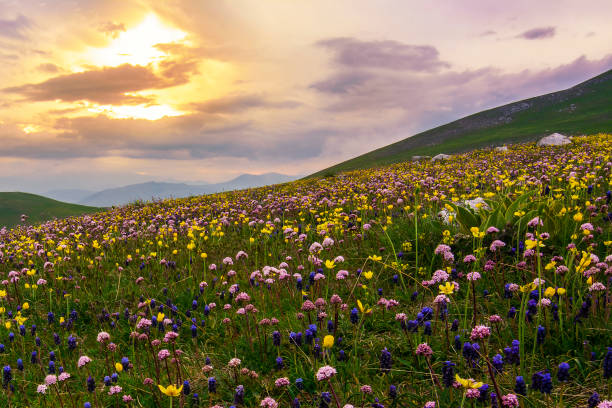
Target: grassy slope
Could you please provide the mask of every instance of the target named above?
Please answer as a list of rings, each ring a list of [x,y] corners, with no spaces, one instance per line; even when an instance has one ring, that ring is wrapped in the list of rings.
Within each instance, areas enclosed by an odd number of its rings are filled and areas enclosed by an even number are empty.
[[[415,155],[434,155],[440,153],[458,153],[484,147],[535,140],[545,135],[556,132],[572,135],[597,133],[612,130],[612,70],[566,90],[531,98],[474,114],[439,127],[432,129],[333,166],[315,173],[311,177],[331,175],[343,171],[380,166],[410,160]],[[527,103],[528,107],[515,113],[511,111]],[[499,120],[500,116],[510,118],[508,122]],[[573,111],[567,111],[572,104],[576,106]]]
[[[22,214],[29,215],[28,224],[37,223],[52,219],[53,217],[61,218],[95,212],[100,210],[99,208],[61,202],[34,194],[18,192],[0,192],[0,227],[5,226],[14,226],[20,223],[20,218]]]

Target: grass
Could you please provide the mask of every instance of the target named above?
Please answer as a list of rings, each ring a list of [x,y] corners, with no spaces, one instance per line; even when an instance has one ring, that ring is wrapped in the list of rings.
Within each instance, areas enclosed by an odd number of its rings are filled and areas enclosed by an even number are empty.
[[[34,194],[18,192],[0,192],[0,227],[4,226],[11,227],[18,225],[21,221],[21,215],[24,214],[28,216],[28,223],[37,223],[56,218],[62,218],[81,215],[101,211],[101,208],[93,207],[61,202]]]
[[[570,135],[594,134],[611,131],[612,125],[612,70],[567,90],[524,100],[474,114],[450,123],[418,134],[411,137],[335,165],[315,173],[309,177],[329,176],[344,171],[382,166],[409,160],[414,156],[433,156],[439,153],[455,154],[482,148],[532,141],[554,132]],[[507,113],[513,107],[519,106],[527,102],[531,106],[516,113]],[[511,118],[510,122],[496,122],[496,118],[507,116]]]
[[[0,406],[15,407],[298,407],[404,407],[490,407],[492,391],[509,399],[517,393],[521,408],[584,407],[595,391],[603,399],[612,399],[612,332],[609,270],[612,266],[611,162],[612,135],[596,135],[559,148],[515,145],[508,152],[476,151],[442,162],[402,163],[390,167],[356,171],[329,178],[302,180],[280,185],[122,207],[45,224],[0,231],[0,361],[3,389]],[[486,202],[473,210],[466,207],[465,201],[479,197]],[[166,389],[171,383],[182,390],[175,397]],[[516,382],[521,374],[527,384],[524,394]],[[483,385],[468,390],[470,377]],[[323,371],[334,375],[322,380]],[[570,366],[565,377],[563,362]]]

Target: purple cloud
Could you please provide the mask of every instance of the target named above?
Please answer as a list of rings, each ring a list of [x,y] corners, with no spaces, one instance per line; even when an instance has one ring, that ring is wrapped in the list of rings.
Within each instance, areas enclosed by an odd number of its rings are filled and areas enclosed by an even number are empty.
[[[439,52],[435,47],[427,45],[411,45],[391,40],[377,41],[362,41],[352,38],[345,37],[328,39],[317,42],[316,45],[329,49],[335,54],[334,60],[338,65],[359,68],[378,68],[422,72],[435,72],[443,68],[450,68],[450,63],[439,60]]]
[[[25,37],[24,31],[31,27],[31,21],[26,17],[22,15],[18,15],[15,19],[0,19],[0,36],[2,36],[17,39],[24,39]]]
[[[540,27],[531,29],[524,32],[518,35],[517,38],[521,38],[529,40],[535,40],[539,39],[552,38],[556,33],[556,28],[552,26],[547,27]]]
[[[240,95],[228,96],[199,103],[193,103],[188,107],[193,108],[200,112],[212,114],[230,114],[241,113],[248,110],[260,108],[273,109],[290,109],[299,107],[301,103],[292,100],[276,101],[272,101],[260,95],[252,94]]]

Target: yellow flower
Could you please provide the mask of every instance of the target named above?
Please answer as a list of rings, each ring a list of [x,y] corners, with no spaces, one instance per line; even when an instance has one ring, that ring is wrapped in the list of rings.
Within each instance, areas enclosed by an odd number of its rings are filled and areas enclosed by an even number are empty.
[[[158,322],[162,322],[165,316],[165,314],[160,312],[158,312],[157,319]]]
[[[454,292],[454,284],[452,283],[446,282],[445,285],[439,285],[439,289],[441,294],[450,295]]]
[[[562,288],[557,288],[556,293],[561,296],[562,294],[563,296],[566,292],[566,289]]]
[[[574,213],[573,220],[577,222],[581,222],[583,220],[583,216],[582,213],[579,212],[575,214]]]
[[[373,261],[380,261],[382,260],[382,256],[372,255],[367,258]]]
[[[371,313],[372,309],[370,307],[369,309],[365,309],[361,301],[359,300],[357,300],[357,304],[361,313],[363,313],[367,314]]]
[[[23,310],[25,310],[29,309],[29,304],[28,302],[24,302],[22,306]]]
[[[363,273],[364,277],[368,280],[370,280],[373,276],[373,272],[371,271],[367,271]]]
[[[536,289],[536,285],[532,282],[529,283],[525,285],[521,286],[520,287],[520,291],[523,293],[530,292],[535,289]]]
[[[477,382],[474,380],[470,378],[471,379],[465,379],[461,378],[457,373],[455,377],[455,378],[457,382],[461,384],[464,388],[470,388],[475,389],[479,388],[483,386],[483,382]]]
[[[0,290],[0,297],[7,297],[7,293],[6,290]]]
[[[175,397],[180,396],[180,394],[183,388],[182,384],[178,389],[174,384],[170,384],[168,387],[164,387],[160,384],[159,383],[158,387],[161,392],[166,395],[171,397]]]
[[[6,321],[5,323],[5,327],[6,329],[10,329],[11,327],[11,323],[10,321]]]
[[[329,269],[333,269],[335,266],[335,262],[332,260],[326,260],[325,263],[325,267]]]
[[[115,362],[115,369],[117,373],[118,371],[118,373],[123,371],[123,365],[121,363],[117,362],[116,364]]]
[[[203,251],[200,255],[202,259],[206,259],[207,257],[207,253],[204,252]]]
[[[331,335],[326,335],[323,340],[323,348],[331,348],[334,344],[334,337]]]
[[[544,292],[544,296],[549,298],[555,295],[556,290],[552,287],[548,287]]]

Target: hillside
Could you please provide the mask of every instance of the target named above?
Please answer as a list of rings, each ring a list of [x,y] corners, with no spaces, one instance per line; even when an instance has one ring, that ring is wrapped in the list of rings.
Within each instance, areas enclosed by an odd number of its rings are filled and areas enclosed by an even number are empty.
[[[612,69],[602,74],[568,89],[523,100],[480,112],[432,129],[335,165],[315,173],[311,177],[330,175],[343,171],[380,166],[408,160],[417,155],[433,156],[439,153],[451,154],[473,150],[477,148],[530,141],[554,132],[576,135],[610,131],[612,127]]]
[[[99,208],[67,203],[58,201],[34,194],[18,192],[0,192],[0,228],[4,226],[12,227],[11,226],[19,225],[22,213],[28,216],[27,223],[29,224],[46,221],[55,218],[61,218],[95,212],[100,210]]]

